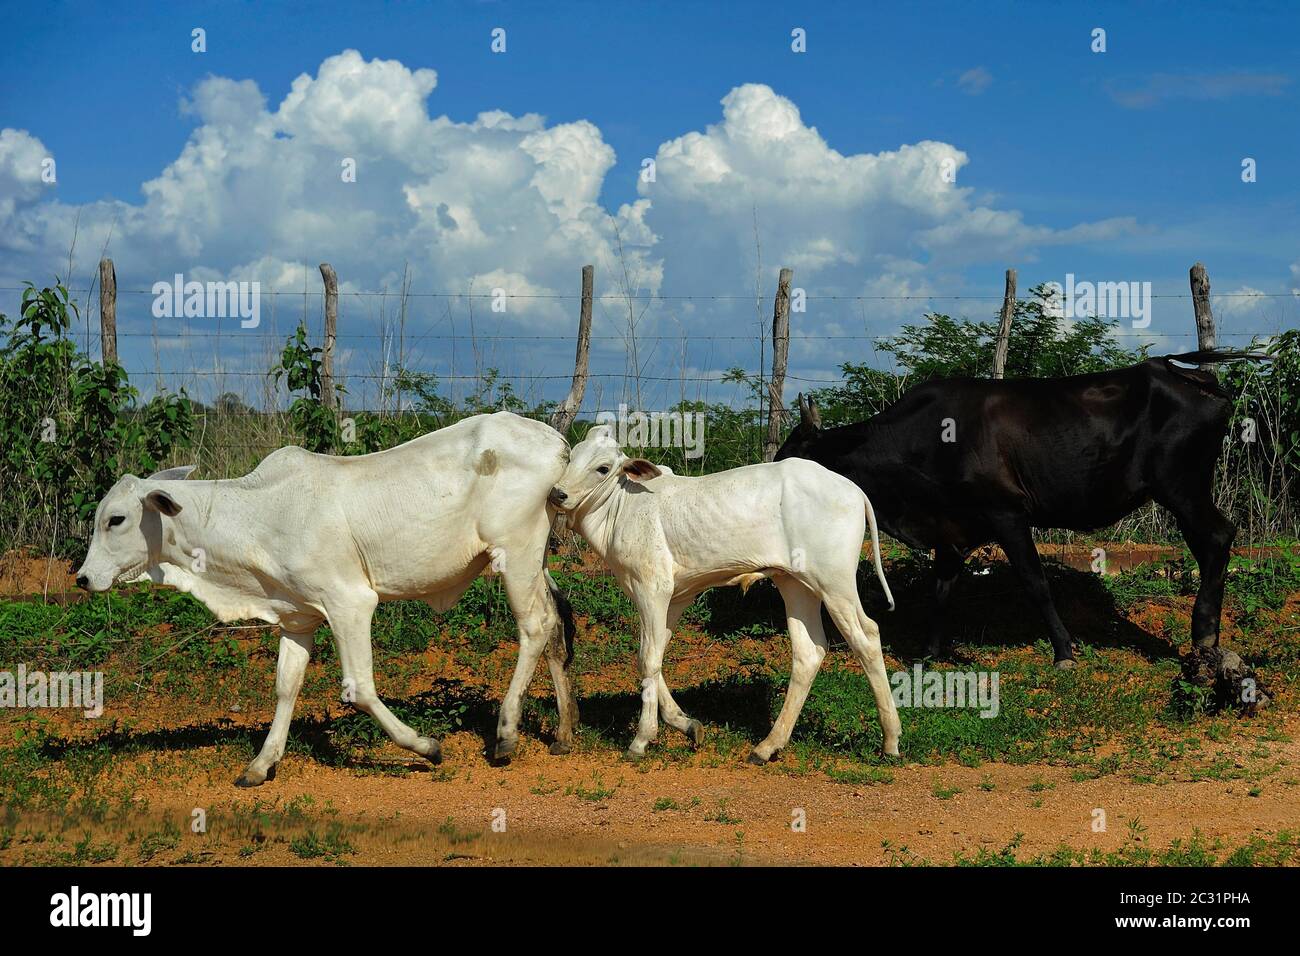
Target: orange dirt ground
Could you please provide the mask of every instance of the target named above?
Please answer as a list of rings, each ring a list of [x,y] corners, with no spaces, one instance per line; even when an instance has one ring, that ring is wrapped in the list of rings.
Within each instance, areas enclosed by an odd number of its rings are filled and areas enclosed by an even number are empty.
[[[331,819],[357,829],[348,838],[356,852],[345,859],[360,865],[641,864],[792,864],[875,865],[923,860],[949,864],[957,854],[995,853],[1019,838],[1018,857],[1049,853],[1061,846],[1107,852],[1136,844],[1158,850],[1199,830],[1208,843],[1232,848],[1300,825],[1300,787],[1276,781],[1252,796],[1251,784],[1241,780],[1136,784],[1123,775],[1076,782],[1068,769],[1037,765],[909,766],[891,768],[893,783],[845,784],[816,774],[790,775],[779,762],[763,769],[743,764],[743,753],[720,762],[702,756],[675,763],[654,759],[634,765],[612,753],[551,756],[537,740],[526,741],[514,764],[501,768],[488,763],[477,735],[457,734],[444,738],[444,765],[434,771],[391,750],[391,768],[410,767],[407,776],[359,775],[355,767],[335,769],[290,756],[281,764],[276,779],[252,792],[232,787],[239,765],[162,771],[154,757],[132,769],[153,780],[138,789],[154,820],[165,814],[186,822],[201,807],[213,822],[208,835],[185,833],[171,856],[212,864],[279,865],[303,863],[282,839],[244,857],[238,850],[249,841],[224,832],[219,822],[234,804],[291,805],[296,798],[310,797],[316,821],[326,807]],[[1272,747],[1270,757],[1296,767],[1300,744],[1293,740]],[[1093,832],[1094,812],[1104,810],[1108,828]],[[802,833],[791,827],[801,810],[807,826]],[[20,849],[15,845],[0,861],[14,862]],[[956,793],[944,800],[934,794],[938,786]],[[654,809],[665,798],[676,802],[671,809]],[[493,832],[494,819],[504,823],[504,832]],[[183,759],[169,754],[162,764]]]
[[[443,765],[435,769],[388,744],[370,761],[332,768],[292,752],[281,762],[276,779],[253,791],[231,786],[245,760],[228,745],[204,744],[115,759],[113,781],[134,793],[141,833],[165,818],[181,823],[178,843],[148,860],[152,864],[298,865],[306,862],[368,864],[796,864],[873,865],[927,861],[941,864],[1014,845],[1020,859],[1068,847],[1082,852],[1164,847],[1198,833],[1209,844],[1232,849],[1300,826],[1300,716],[1288,714],[1277,735],[1228,747],[1228,763],[1240,767],[1272,765],[1277,772],[1253,780],[1227,773],[1203,780],[1175,769],[1160,783],[1139,782],[1126,772],[1085,779],[1071,768],[1041,764],[906,764],[888,767],[889,782],[847,783],[798,765],[791,752],[763,769],[744,764],[745,751],[661,754],[633,764],[603,746],[563,756],[550,756],[541,740],[524,736],[514,762],[504,767],[489,763],[479,734],[457,733],[443,738]],[[266,695],[232,710],[147,693],[133,714],[132,733],[217,724],[267,730],[273,706],[269,683]],[[31,595],[68,587],[66,570],[39,559],[9,558],[0,569],[0,591]],[[341,826],[348,849],[306,858],[290,844],[294,832],[322,835],[330,824]],[[7,846],[0,842],[0,864],[22,863],[35,845],[20,830]],[[276,813],[306,805],[306,814],[282,826],[248,824],[249,810]],[[680,655],[710,657],[685,634],[667,664],[671,681]],[[734,669],[744,641],[706,664]],[[600,676],[632,687],[634,663]],[[193,834],[188,825],[196,808],[208,814],[208,833]],[[431,673],[451,670],[449,655],[430,649]],[[86,827],[98,840],[122,839],[126,824],[115,832]],[[534,694],[550,693],[543,668],[531,688]],[[657,749],[681,739],[662,727]],[[300,705],[299,720],[330,705]],[[1097,809],[1105,812],[1106,830],[1094,830]],[[587,694],[600,688],[587,678],[581,687]]]

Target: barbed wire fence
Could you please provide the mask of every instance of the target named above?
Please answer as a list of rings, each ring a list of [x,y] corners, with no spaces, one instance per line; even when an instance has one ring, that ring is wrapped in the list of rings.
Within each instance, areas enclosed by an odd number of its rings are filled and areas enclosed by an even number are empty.
[[[271,304],[263,328],[239,328],[237,315],[216,316],[217,328],[191,327],[185,317],[141,329],[137,318],[159,294],[154,288],[117,288],[113,261],[103,259],[97,283],[67,291],[85,300],[80,335],[86,352],[119,362],[119,340],[153,344],[153,368],[140,363],[140,349],[130,349],[126,370],[133,383],[152,379],[161,390],[194,385],[207,408],[199,407],[196,451],[205,457],[209,478],[242,474],[268,452],[294,439],[284,421],[285,391],[270,377],[287,339],[302,322],[320,349],[327,396],[338,383],[346,388],[338,414],[412,412],[413,398],[403,395],[402,372],[437,368],[436,382],[451,388],[450,403],[461,409],[472,394],[480,398],[474,410],[483,410],[483,388],[508,386],[531,410],[546,414],[563,433],[581,412],[588,419],[641,392],[642,383],[677,388],[679,399],[710,402],[712,389],[733,388],[727,400],[751,414],[754,434],[749,460],[771,459],[790,420],[783,390],[792,383],[802,391],[845,384],[845,376],[788,370],[791,344],[843,344],[829,365],[881,357],[880,344],[896,336],[865,331],[877,305],[889,320],[900,319],[900,307],[914,306],[915,317],[934,312],[1002,305],[995,362],[1004,361],[1017,299],[1013,269],[1002,294],[824,295],[792,286],[792,270],[782,268],[773,300],[771,329],[661,332],[618,327],[621,314],[658,304],[670,310],[700,303],[743,303],[766,309],[755,293],[665,294],[631,290],[594,294],[591,266],[584,267],[579,293],[545,293],[414,291],[406,274],[399,290],[340,290],[334,268],[323,263],[321,289],[259,291]],[[1281,327],[1219,330],[1215,314],[1240,314],[1245,301],[1291,301],[1297,294],[1248,291],[1211,294],[1205,268],[1192,266],[1188,293],[1148,293],[1146,297],[1176,303],[1187,299],[1194,322],[1180,331],[1144,328],[1112,329],[1109,335],[1136,345],[1178,342],[1177,352],[1226,346],[1240,348],[1276,335]],[[511,317],[510,302],[536,300],[578,306],[577,333],[510,331],[482,327],[482,305],[495,320]],[[690,349],[710,357],[724,345],[751,345],[752,362],[707,372],[688,361]],[[814,332],[792,331],[791,316],[807,317],[810,305],[824,323],[830,307],[865,330]],[[638,344],[678,344],[677,369],[628,360]],[[572,373],[539,368],[537,348],[577,345]],[[218,398],[232,392],[246,401],[245,424],[238,428],[218,427]],[[1170,526],[1146,510],[1126,521],[1125,529],[1147,528],[1137,540],[1170,540]],[[1061,531],[1038,538],[1061,547],[1061,558],[1077,536]],[[133,327],[117,329],[119,296],[133,303],[125,312]],[[569,383],[568,398],[543,400],[554,383]],[[516,349],[507,357],[515,366],[498,375],[501,344]],[[589,369],[593,349],[599,359],[622,369]],[[1250,525],[1244,545],[1267,541]],[[370,369],[338,367],[347,363],[370,362]],[[428,365],[424,348],[441,350]],[[339,327],[339,303],[345,304],[343,328]],[[22,292],[21,287],[3,286],[0,293]],[[433,306],[416,313],[411,302]],[[591,328],[598,307],[602,326]],[[97,295],[99,323],[92,320]],[[491,307],[504,301],[505,315]],[[277,327],[287,317],[291,329]]]
[[[755,303],[755,293],[666,294],[643,291],[548,293],[414,291],[405,275],[400,290],[339,290],[333,268],[322,263],[323,287],[316,289],[258,291],[271,302],[270,328],[159,326],[157,320],[149,330],[117,328],[117,297],[157,300],[157,289],[117,288],[113,260],[101,260],[99,283],[67,291],[85,298],[82,335],[84,351],[118,359],[118,339],[152,343],[154,366],[125,365],[132,381],[152,380],[161,388],[191,383],[207,403],[220,392],[241,392],[245,401],[254,383],[265,383],[289,332],[277,329],[277,320],[286,315],[320,335],[326,384],[343,383],[353,410],[380,410],[400,368],[428,371],[450,387],[453,405],[484,379],[486,369],[501,357],[500,345],[545,347],[573,342],[574,334],[510,332],[477,328],[474,304],[487,302],[504,310],[488,314],[503,319],[510,302],[586,303],[624,307],[630,304],[680,306],[713,302]],[[857,306],[853,320],[868,323],[868,305],[915,303],[920,314],[935,312],[938,303],[987,305],[1016,299],[1013,284],[1003,293],[868,295],[821,294],[801,289],[794,310],[785,302],[785,328],[777,330],[777,306],[771,340],[756,330],[745,333],[680,331],[669,334],[622,330],[587,332],[586,341],[605,360],[625,360],[622,371],[587,371],[588,382],[616,385],[625,398],[630,381],[695,388],[694,400],[709,400],[708,388],[737,382],[731,371],[703,371],[719,345],[753,343],[756,361],[742,373],[759,384],[760,424],[783,421],[785,397],[766,388],[772,378],[813,387],[843,384],[843,376],[792,373],[787,367],[764,368],[766,356],[784,346],[783,367],[792,343],[861,345],[857,358],[879,357],[878,345],[894,336],[864,332],[791,332],[789,314],[806,313],[808,306]],[[1189,293],[1149,293],[1149,299],[1192,301],[1195,316],[1208,315],[1208,327],[1180,330],[1112,329],[1111,336],[1134,343],[1186,342],[1186,351],[1221,344],[1242,345],[1277,334],[1278,328],[1217,331],[1210,302],[1229,303],[1294,299],[1296,293],[1232,292],[1209,295],[1208,278],[1198,263]],[[507,357],[517,367],[493,371],[497,381],[532,405],[540,404],[550,383],[571,381],[572,374],[529,369],[536,357],[516,353]],[[626,366],[630,335],[639,343],[677,343],[683,345],[676,374],[653,374]],[[362,313],[375,332],[337,326],[338,302],[350,303],[349,319]],[[409,312],[412,300],[441,304],[441,314],[426,314],[418,326]],[[458,371],[459,346],[468,344],[473,371]],[[371,362],[370,369],[334,370],[340,359]],[[454,310],[465,311],[471,331],[457,331]],[[99,327],[91,322],[91,301],[99,293]],[[257,398],[276,401],[275,389],[260,388]],[[705,354],[705,362],[688,363],[688,350]],[[422,350],[438,345],[440,354],[430,357]],[[1197,292],[1197,268],[1204,283],[1204,292]],[[601,317],[606,326],[618,320],[608,313]],[[187,347],[203,342],[203,356]],[[132,349],[130,362],[139,362],[139,349]],[[20,292],[21,287],[6,286],[0,292]],[[142,310],[134,306],[127,313],[134,319]],[[597,400],[605,399],[604,389],[597,387]],[[241,387],[224,389],[225,380]],[[398,394],[396,412],[404,411]]]
[[[365,290],[342,288],[333,265],[321,263],[319,287],[257,292],[268,301],[255,328],[241,327],[237,310],[207,301],[188,318],[182,305],[187,285],[160,284],[177,307],[156,318],[160,288],[117,288],[113,260],[104,258],[91,285],[68,292],[85,298],[82,334],[86,352],[118,357],[118,339],[152,344],[153,367],[140,364],[140,348],[130,348],[127,372],[133,382],[153,381],[159,390],[183,387],[209,407],[199,406],[200,449],[219,473],[237,474],[292,437],[282,418],[287,394],[270,375],[288,338],[301,322],[320,351],[323,399],[337,415],[403,415],[418,409],[406,376],[413,371],[447,391],[449,406],[469,414],[512,399],[515,410],[547,417],[565,433],[576,418],[611,411],[621,404],[639,411],[647,394],[667,408],[687,401],[738,408],[752,425],[744,449],[731,448],[709,468],[772,459],[790,422],[784,395],[787,384],[803,392],[844,385],[846,376],[824,371],[850,360],[887,370],[880,346],[895,336],[867,331],[872,320],[1000,307],[991,377],[1001,378],[1016,309],[1016,271],[1009,268],[1002,293],[839,294],[795,287],[793,269],[781,268],[766,328],[760,278],[752,291],[669,294],[639,289],[616,281],[617,291],[594,292],[594,266],[584,266],[575,292],[514,292],[507,289],[444,291],[413,289],[408,269],[395,289]],[[1226,345],[1240,349],[1275,335],[1282,327],[1220,330],[1215,315],[1244,315],[1243,304],[1288,301],[1297,295],[1249,290],[1211,294],[1209,277],[1201,262],[1190,267],[1188,292],[1144,292],[1143,299],[1182,305],[1193,322],[1175,331],[1164,309],[1162,327],[1139,326],[1112,328],[1107,334],[1130,347],[1164,346],[1157,351],[1186,352]],[[761,322],[733,329],[647,329],[635,322],[653,305],[672,315],[710,303],[753,305]],[[530,321],[526,307],[541,302],[578,308],[577,334],[501,328],[507,320]],[[250,419],[237,429],[219,426],[220,400],[235,397]],[[117,330],[117,297],[129,300],[133,329]],[[573,372],[552,371],[576,338]],[[1105,298],[1098,282],[1095,314],[1115,317],[1114,299],[1103,309]],[[827,331],[792,330],[812,313]],[[148,308],[153,328],[139,329],[138,318]],[[189,319],[214,320],[217,327],[194,327]],[[343,386],[340,408],[332,409],[336,384]],[[99,324],[92,323],[92,302],[98,293]],[[792,345],[801,369],[788,368]],[[559,310],[551,310],[546,319],[553,327]]]

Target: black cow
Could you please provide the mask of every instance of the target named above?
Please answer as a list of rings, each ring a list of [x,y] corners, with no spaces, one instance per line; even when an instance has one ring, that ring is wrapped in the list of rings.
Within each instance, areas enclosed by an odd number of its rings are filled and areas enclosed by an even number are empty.
[[[1221,453],[1232,404],[1212,373],[1175,366],[1174,361],[1196,364],[1259,357],[1245,353],[1197,352],[1151,359],[1121,370],[1050,379],[989,380],[961,378],[924,382],[867,422],[822,430],[815,405],[800,398],[801,420],[775,456],[809,458],[855,481],[871,499],[880,527],[902,542],[935,555],[936,601],[929,652],[939,656],[944,646],[944,608],[964,561],[974,549],[992,541],[1000,545],[1047,622],[1058,667],[1073,667],[1071,640],[1055,609],[1031,535],[1033,526],[1089,531],[1112,524],[1151,499],[1171,510],[1202,572],[1191,631],[1198,649],[1217,645],[1226,568],[1236,528],[1215,506],[1212,494],[1215,461]]]

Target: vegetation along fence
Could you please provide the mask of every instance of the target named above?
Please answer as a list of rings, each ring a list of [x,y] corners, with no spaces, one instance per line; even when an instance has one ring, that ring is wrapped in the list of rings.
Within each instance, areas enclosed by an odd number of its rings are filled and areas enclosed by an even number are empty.
[[[1018,298],[1015,270],[1008,270],[1000,309],[982,297],[961,297],[988,307],[990,321],[926,311],[892,335],[801,336],[791,331],[792,270],[782,268],[771,312],[759,295],[697,297],[754,299],[757,317],[752,334],[705,337],[753,342],[756,362],[714,374],[657,374],[649,367],[647,342],[668,337],[641,334],[647,310],[663,297],[642,295],[625,285],[614,297],[594,296],[594,269],[583,267],[580,294],[558,297],[580,303],[575,368],[571,375],[503,374],[491,361],[493,338],[563,339],[559,336],[484,336],[475,332],[445,337],[469,341],[468,370],[441,379],[411,358],[407,319],[414,294],[406,277],[398,293],[347,293],[375,299],[379,332],[339,335],[339,279],[332,266],[321,264],[322,292],[303,297],[302,314],[292,334],[259,333],[266,349],[263,367],[167,367],[155,333],[117,333],[117,296],[149,294],[148,290],[118,290],[113,263],[106,259],[99,266],[99,333],[93,336],[85,316],[94,289],[25,286],[17,315],[0,317],[0,550],[77,557],[89,537],[88,520],[101,496],[122,473],[145,474],[171,464],[199,462],[203,478],[244,475],[269,451],[286,443],[348,456],[383,449],[471,414],[504,409],[548,421],[575,440],[587,430],[593,408],[608,408],[612,397],[636,409],[651,383],[670,383],[679,396],[662,410],[703,414],[708,436],[697,458],[682,448],[655,449],[651,455],[682,473],[700,474],[771,458],[790,423],[786,392],[798,390],[816,399],[826,426],[855,421],[874,414],[920,380],[957,375],[1015,377],[1066,375],[1124,366],[1147,357],[1143,336],[1095,315],[1062,323],[1045,284]],[[1219,503],[1243,529],[1238,543],[1260,544],[1296,538],[1300,482],[1300,329],[1233,334],[1232,347],[1267,353],[1273,361],[1221,364],[1216,372],[1234,401],[1234,417],[1217,476]],[[844,339],[849,351],[837,379],[804,379],[787,373],[792,338]],[[1199,262],[1190,274],[1193,330],[1172,338],[1192,350],[1217,344],[1208,277]],[[1169,515],[1149,506],[1097,538],[1176,543],[1178,534]],[[382,360],[369,372],[338,373],[339,339],[371,337]],[[152,335],[159,367],[127,371],[118,359],[117,335]],[[624,371],[592,373],[591,342],[603,338],[623,345]],[[592,302],[612,299],[615,331],[592,335]],[[308,299],[319,300],[324,335],[314,345],[308,323]],[[543,384],[554,380],[571,381],[563,400],[542,399]],[[457,299],[473,309],[473,296],[447,296],[444,308]],[[1071,535],[1044,531],[1045,539],[1066,542]]]

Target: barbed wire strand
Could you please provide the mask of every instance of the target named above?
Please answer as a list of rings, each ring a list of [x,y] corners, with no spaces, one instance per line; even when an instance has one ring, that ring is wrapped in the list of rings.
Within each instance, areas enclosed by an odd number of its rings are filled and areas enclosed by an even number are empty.
[[[499,295],[492,293],[385,291],[363,290],[351,291],[339,290],[338,297],[448,298],[581,300],[581,293],[506,293]],[[936,299],[947,300],[979,300],[1002,301],[1005,294],[947,294],[935,293],[906,295],[821,295],[805,294],[805,301],[920,301]],[[660,301],[767,301],[770,297],[751,294],[691,294],[665,295],[657,293],[604,293],[592,296],[595,301],[655,300]],[[1300,291],[1274,293],[1258,292],[1239,292],[1211,293],[1211,299],[1232,297],[1251,298],[1300,297]],[[259,295],[310,297],[324,297],[324,290],[259,290]],[[1193,297],[1191,293],[1153,293],[1146,298],[1189,299]],[[152,289],[118,289],[117,294],[158,296]],[[69,294],[88,294],[97,290],[90,288],[65,288]],[[26,286],[0,286],[0,292],[22,292]]]
[[[232,339],[267,339],[282,340],[294,333],[256,332],[235,329],[203,331],[188,330],[173,332],[116,332],[117,337],[167,338],[171,339],[225,337]],[[417,342],[427,340],[450,341],[573,341],[574,335],[526,335],[481,333],[475,334],[448,334],[432,332],[413,332],[408,329],[407,337]],[[734,341],[756,341],[759,337],[753,334],[747,335],[644,335],[637,333],[637,341],[678,341],[688,338],[691,342]],[[840,334],[828,335],[790,334],[790,341],[884,341],[897,337],[892,335]],[[1197,332],[1179,332],[1175,333],[1134,331],[1108,333],[1113,336],[1139,338],[1155,336],[1167,338],[1196,338]],[[336,341],[358,339],[395,340],[399,337],[394,333],[345,333],[336,334]],[[1246,330],[1218,332],[1218,338],[1275,335],[1277,330]],[[629,336],[622,334],[591,334],[590,340],[626,341]]]

